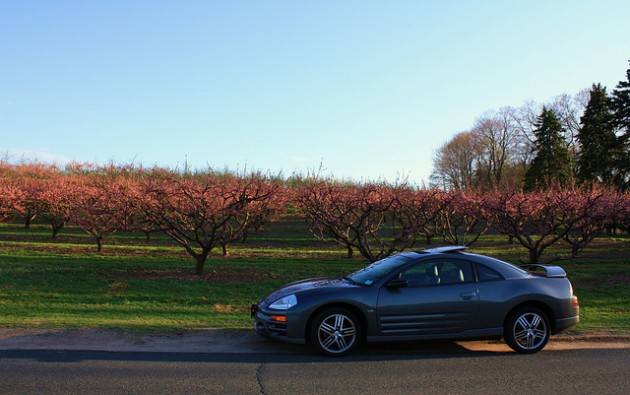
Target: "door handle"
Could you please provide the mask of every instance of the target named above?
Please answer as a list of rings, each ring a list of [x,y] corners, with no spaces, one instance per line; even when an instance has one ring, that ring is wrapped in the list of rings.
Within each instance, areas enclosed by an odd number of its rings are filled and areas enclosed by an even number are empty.
[[[469,300],[476,296],[478,294],[475,292],[468,292],[466,293],[462,293],[461,292],[460,297],[465,300]]]

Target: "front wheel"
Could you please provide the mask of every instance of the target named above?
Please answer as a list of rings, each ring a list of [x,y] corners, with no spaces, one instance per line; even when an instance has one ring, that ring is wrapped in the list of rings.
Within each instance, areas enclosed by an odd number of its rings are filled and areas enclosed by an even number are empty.
[[[527,307],[518,310],[511,315],[506,322],[504,330],[504,338],[509,347],[518,353],[529,354],[535,353],[543,349],[549,340],[550,334],[550,328],[549,321],[545,313],[538,309],[533,307]]]
[[[353,351],[359,343],[361,336],[361,328],[360,323],[355,314],[343,308],[331,308],[323,311],[314,318],[310,327],[310,343],[315,350],[320,353],[329,356],[341,356],[346,355]]]

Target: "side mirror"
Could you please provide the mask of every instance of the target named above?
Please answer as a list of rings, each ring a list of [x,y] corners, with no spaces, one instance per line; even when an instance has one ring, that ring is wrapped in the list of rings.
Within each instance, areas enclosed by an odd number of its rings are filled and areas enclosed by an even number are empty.
[[[385,285],[389,288],[397,288],[406,287],[408,286],[408,282],[406,279],[402,278],[395,278],[391,280]]]

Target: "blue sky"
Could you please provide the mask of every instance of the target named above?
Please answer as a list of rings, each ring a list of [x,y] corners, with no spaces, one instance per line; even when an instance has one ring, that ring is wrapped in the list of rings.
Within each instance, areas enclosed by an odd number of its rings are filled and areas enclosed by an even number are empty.
[[[611,89],[624,78],[630,56],[630,1],[566,1],[236,1],[126,1],[58,1],[0,0],[0,155],[61,163],[72,160],[105,163],[110,161],[181,168],[184,162],[195,168],[264,170],[286,175],[317,169],[322,165],[326,173],[340,178],[367,179],[408,177],[413,183],[429,179],[433,151],[456,133],[470,128],[483,112],[505,106],[521,106],[527,99],[542,103],[562,93],[573,94],[598,82]]]

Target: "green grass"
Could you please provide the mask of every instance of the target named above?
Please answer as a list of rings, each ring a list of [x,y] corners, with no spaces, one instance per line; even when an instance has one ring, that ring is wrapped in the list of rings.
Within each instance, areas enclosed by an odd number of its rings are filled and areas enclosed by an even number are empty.
[[[301,221],[285,220],[271,226],[268,232],[250,237],[248,242],[232,245],[230,257],[221,257],[218,250],[208,258],[204,277],[193,276],[194,262],[182,249],[163,235],[154,234],[148,242],[142,234],[118,233],[107,239],[102,254],[96,254],[96,246],[91,237],[77,228],[67,228],[62,231],[58,240],[52,240],[49,227],[44,224],[35,224],[29,230],[18,224],[0,224],[0,327],[77,328],[110,328],[130,330],[188,330],[210,328],[250,328],[252,323],[248,313],[249,305],[270,291],[289,281],[310,277],[335,276],[356,270],[368,262],[359,256],[350,260],[345,258],[346,250],[333,243],[319,241],[311,237]],[[630,238],[616,234],[614,238],[600,240],[585,251],[584,257],[560,262],[569,275],[580,301],[582,321],[576,330],[582,332],[605,330],[630,331]],[[527,254],[518,244],[507,244],[507,238],[500,235],[485,235],[471,251],[495,256],[516,263]],[[567,249],[556,245],[549,250],[548,256],[562,255]]]
[[[577,331],[602,330],[630,330],[630,278],[630,258],[608,258],[588,257],[559,263],[567,272],[573,284],[575,292],[578,296],[581,309],[581,321]],[[603,250],[611,251],[610,245]],[[601,250],[598,254],[604,254]]]

